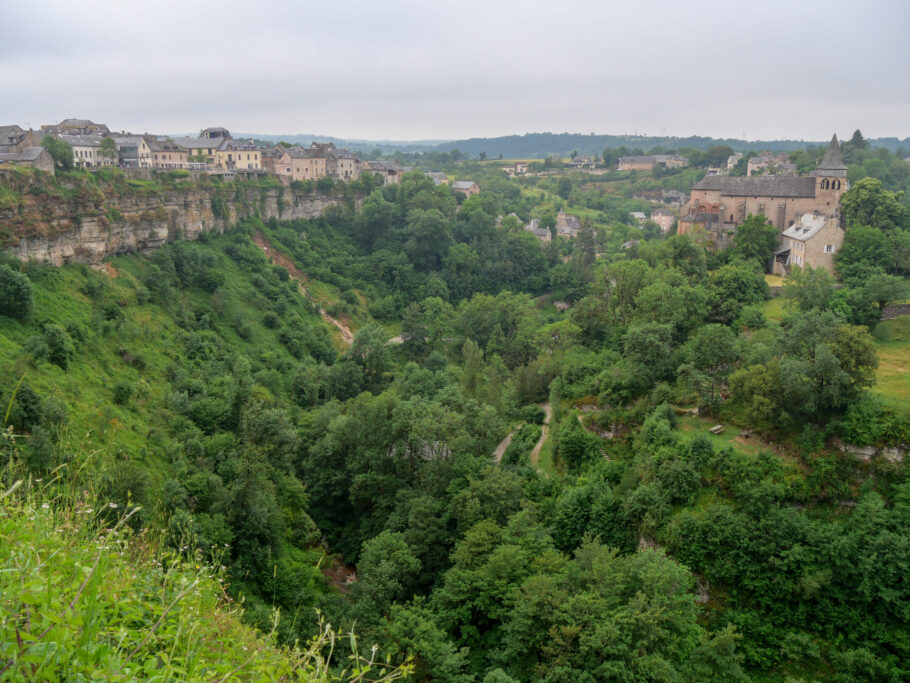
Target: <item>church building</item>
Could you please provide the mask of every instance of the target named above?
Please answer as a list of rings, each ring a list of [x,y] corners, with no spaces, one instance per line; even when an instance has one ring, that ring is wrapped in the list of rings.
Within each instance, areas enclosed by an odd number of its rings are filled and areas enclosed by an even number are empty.
[[[847,188],[847,169],[843,162],[836,135],[832,139],[822,160],[810,176],[769,176],[747,177],[707,176],[693,186],[688,202],[681,208],[678,229],[679,234],[692,234],[703,230],[717,249],[731,244],[736,227],[749,215],[761,215],[781,231],[781,243],[774,260],[773,272],[786,275],[793,265],[823,266],[833,271],[833,257],[843,243],[844,225],[840,207],[840,197]]]

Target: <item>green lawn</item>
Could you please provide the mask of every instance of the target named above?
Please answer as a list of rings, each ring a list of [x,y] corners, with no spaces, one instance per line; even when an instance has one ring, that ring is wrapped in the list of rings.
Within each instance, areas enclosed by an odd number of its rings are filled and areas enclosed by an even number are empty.
[[[701,432],[708,435],[717,447],[730,446],[748,453],[755,454],[768,448],[762,446],[759,440],[755,437],[744,438],[739,436],[741,428],[716,418],[708,418],[691,415],[679,417],[678,428],[682,432],[694,434]],[[724,431],[718,435],[711,434],[708,430],[719,423],[725,427]]]
[[[782,320],[785,310],[786,299],[781,298],[767,300],[763,306],[763,313],[768,320],[772,322],[779,322]]]
[[[769,274],[765,274],[765,280],[767,284],[771,287],[778,286],[783,286],[784,282],[784,278],[779,275]]]
[[[895,319],[883,322],[878,325],[886,331],[889,340],[877,342],[879,365],[876,375],[876,383],[872,388],[873,392],[883,397],[887,403],[910,414],[910,316],[902,316]]]

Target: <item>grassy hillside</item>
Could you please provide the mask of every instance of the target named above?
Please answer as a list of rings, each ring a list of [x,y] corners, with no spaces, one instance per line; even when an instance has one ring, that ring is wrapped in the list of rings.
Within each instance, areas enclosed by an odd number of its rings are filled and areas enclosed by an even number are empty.
[[[214,333],[221,343],[252,360],[257,380],[254,389],[267,402],[287,390],[278,374],[296,358],[278,339],[278,332],[261,324],[270,307],[252,276],[261,273],[269,278],[269,285],[279,291],[283,315],[276,315],[280,322],[293,319],[315,327],[324,345],[328,343],[330,329],[289,280],[283,280],[245,236],[229,235],[187,247],[214,261],[210,273],[224,281],[212,293],[194,286],[165,294],[169,299],[163,303],[146,285],[154,285],[154,259],[147,257],[128,256],[111,259],[102,273],[78,264],[59,268],[32,264],[27,271],[34,286],[35,311],[28,323],[0,316],[0,356],[5,387],[24,374],[26,384],[43,397],[60,401],[66,408],[68,430],[78,435],[83,446],[127,452],[131,458],[159,455],[168,443],[162,435],[148,430],[164,416],[152,409],[165,403],[169,387],[168,378],[190,335],[201,329]],[[66,328],[73,341],[76,353],[67,369],[32,357],[27,345],[49,322]],[[233,245],[255,264],[256,271],[244,268],[224,251]],[[118,406],[113,391],[119,383],[132,387],[132,396]]]
[[[332,650],[338,635],[327,625],[321,625],[317,636],[300,647],[281,648],[275,643],[274,630],[266,636],[242,623],[240,605],[226,597],[224,573],[163,546],[147,532],[134,533],[128,523],[138,508],[119,508],[79,489],[91,479],[63,469],[50,481],[16,479],[10,466],[0,473],[0,667],[0,681],[142,680],[170,681],[285,680],[326,681],[359,681],[364,670],[374,672],[369,680],[394,680],[408,673],[408,667],[393,668],[371,661],[376,656],[352,651],[350,661],[332,662]]]
[[[315,629],[312,606],[329,589],[317,567],[324,556],[305,511],[305,492],[278,457],[286,458],[289,441],[278,447],[279,435],[256,430],[276,429],[293,441],[292,415],[297,411],[295,383],[299,368],[318,359],[334,359],[341,345],[328,324],[283,267],[271,265],[249,236],[261,223],[197,243],[177,243],[148,256],[125,256],[107,261],[104,273],[77,264],[60,268],[30,264],[26,270],[33,287],[34,309],[26,321],[0,315],[0,399],[5,408],[16,390],[9,417],[28,466],[38,474],[62,465],[91,467],[99,493],[109,502],[142,506],[132,523],[164,530],[164,545],[178,549],[188,538],[210,562],[216,549],[234,540],[248,518],[237,501],[245,496],[240,482],[253,476],[278,526],[296,534],[291,554],[256,560],[260,572],[272,574],[277,557],[283,558],[308,595],[306,605],[295,603],[305,616],[307,635]],[[259,585],[246,564],[230,588],[235,597],[247,597],[248,617],[267,629],[270,618],[266,603],[256,600]],[[226,565],[237,563],[237,555],[223,560]]]

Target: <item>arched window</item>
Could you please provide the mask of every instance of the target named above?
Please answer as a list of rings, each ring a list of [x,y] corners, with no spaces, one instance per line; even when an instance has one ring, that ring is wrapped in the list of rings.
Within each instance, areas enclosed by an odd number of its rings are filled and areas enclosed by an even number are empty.
[[[834,189],[840,189],[841,185],[841,181],[839,180],[834,181],[835,184]]]
[[[824,179],[821,185],[822,189],[829,189],[829,183],[828,179]]]
[[[730,214],[730,222],[734,222],[734,215],[732,214]]]

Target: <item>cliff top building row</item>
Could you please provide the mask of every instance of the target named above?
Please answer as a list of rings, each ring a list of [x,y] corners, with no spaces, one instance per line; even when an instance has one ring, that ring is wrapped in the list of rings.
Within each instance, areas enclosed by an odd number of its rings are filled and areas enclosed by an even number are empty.
[[[69,118],[55,124],[42,125],[39,131],[24,130],[17,125],[0,126],[0,162],[33,165],[53,172],[53,162],[47,163],[49,156],[35,153],[45,135],[51,135],[67,142],[72,147],[74,167],[95,168],[111,166],[158,169],[188,169],[225,173],[248,172],[265,172],[285,177],[290,180],[317,180],[324,177],[345,181],[356,179],[363,172],[380,174],[386,184],[399,182],[405,170],[394,161],[362,162],[355,153],[328,143],[313,142],[309,147],[291,147],[259,145],[252,140],[235,140],[227,128],[211,127],[201,130],[198,137],[175,137],[111,132],[108,126],[85,119]],[[118,153],[114,158],[100,153],[104,138],[113,138]]]

